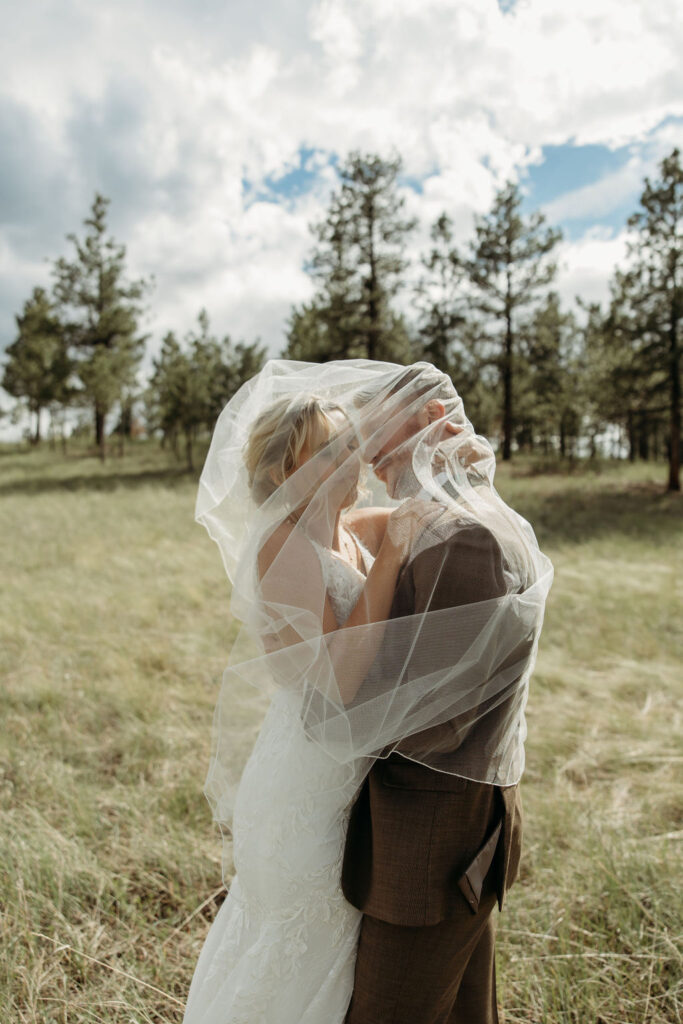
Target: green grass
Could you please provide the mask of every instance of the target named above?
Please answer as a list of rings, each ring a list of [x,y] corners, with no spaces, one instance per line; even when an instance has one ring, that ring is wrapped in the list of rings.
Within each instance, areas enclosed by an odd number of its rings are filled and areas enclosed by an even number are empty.
[[[20,1024],[178,1022],[199,949],[221,897],[220,848],[201,789],[209,754],[212,710],[234,629],[228,614],[228,588],[217,550],[192,519],[196,480],[153,446],[141,446],[103,465],[85,453],[17,452],[0,453],[0,530],[4,571],[0,603],[0,906],[0,1020]],[[511,892],[499,926],[499,989],[507,1024],[657,1024],[681,1021],[681,842],[683,835],[681,712],[683,501],[663,493],[664,467],[603,465],[596,471],[538,474],[525,462],[499,471],[498,488],[532,522],[557,571],[528,709],[525,848],[521,879]],[[263,712],[262,697],[247,691],[235,693],[234,752],[236,774],[248,754]]]

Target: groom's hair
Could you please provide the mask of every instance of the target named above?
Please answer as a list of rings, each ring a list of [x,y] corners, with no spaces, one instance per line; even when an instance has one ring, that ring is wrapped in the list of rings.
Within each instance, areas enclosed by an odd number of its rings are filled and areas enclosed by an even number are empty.
[[[423,395],[429,395],[430,399],[435,398],[442,401],[453,400],[457,394],[449,377],[428,362],[418,362],[396,372],[392,371],[385,374],[377,374],[378,378],[357,392],[354,398],[354,405],[360,409],[377,400],[380,396],[385,399],[402,392],[406,404],[411,404]]]

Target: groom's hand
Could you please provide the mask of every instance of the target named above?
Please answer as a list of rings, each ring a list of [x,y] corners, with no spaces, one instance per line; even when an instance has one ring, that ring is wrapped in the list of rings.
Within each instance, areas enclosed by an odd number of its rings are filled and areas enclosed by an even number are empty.
[[[457,459],[466,471],[473,470],[477,471],[477,465],[491,459],[493,454],[488,444],[476,435],[469,432],[465,427],[450,422],[445,425],[447,433],[455,437],[455,450]]]
[[[440,511],[433,501],[415,498],[410,498],[401,503],[392,513],[387,523],[387,536],[391,543],[401,552],[402,560],[406,561],[414,546],[416,539],[427,527],[432,520],[439,515]]]

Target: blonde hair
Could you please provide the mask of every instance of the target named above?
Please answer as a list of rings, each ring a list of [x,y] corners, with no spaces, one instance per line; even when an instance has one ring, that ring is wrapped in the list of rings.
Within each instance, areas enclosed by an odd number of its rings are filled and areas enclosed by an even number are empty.
[[[260,414],[255,421],[244,449],[244,460],[248,474],[249,485],[253,497],[258,504],[263,503],[291,473],[298,463],[303,447],[308,440],[313,448],[328,439],[332,428],[327,413],[334,411],[344,411],[336,403],[325,401],[316,396],[307,396],[303,398],[283,398],[274,403]]]

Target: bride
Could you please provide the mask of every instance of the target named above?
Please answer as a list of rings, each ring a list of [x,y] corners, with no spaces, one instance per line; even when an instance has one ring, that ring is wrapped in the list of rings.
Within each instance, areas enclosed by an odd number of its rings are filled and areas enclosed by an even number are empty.
[[[301,695],[282,688],[275,695],[241,779],[235,803],[232,828],[235,877],[209,933],[194,974],[184,1020],[186,1024],[342,1024],[351,995],[360,912],[345,901],[340,888],[341,865],[349,808],[366,771],[363,758],[352,764],[340,764],[307,737],[300,713]],[[288,481],[300,480],[292,490],[302,500],[258,545],[256,564],[261,600],[271,607],[291,598],[285,592],[297,584],[283,568],[276,571],[278,560],[293,567],[309,592],[300,604],[312,608],[321,594],[323,633],[387,620],[399,570],[407,551],[411,530],[388,528],[389,509],[352,509],[357,499],[360,466],[355,435],[343,410],[335,403],[307,395],[277,400],[255,418],[243,453],[251,494],[260,509]],[[301,635],[287,622],[265,640],[271,652],[301,642]],[[316,494],[325,484],[325,524],[308,513],[308,530],[298,528]],[[354,689],[361,680],[350,674],[344,683]],[[314,474],[304,475],[305,464],[315,465]]]

